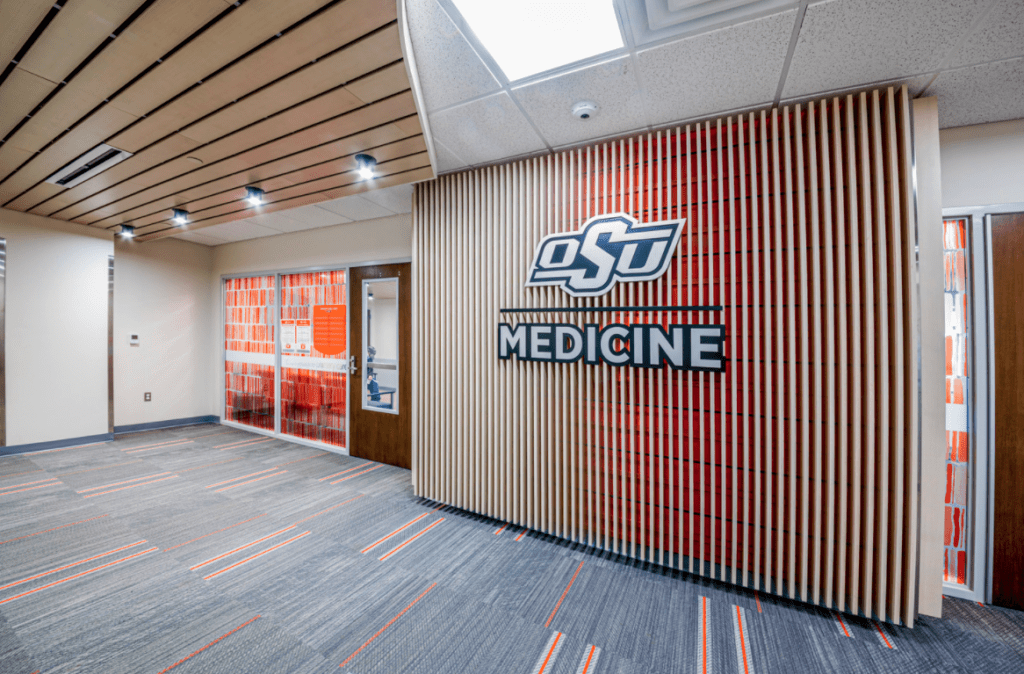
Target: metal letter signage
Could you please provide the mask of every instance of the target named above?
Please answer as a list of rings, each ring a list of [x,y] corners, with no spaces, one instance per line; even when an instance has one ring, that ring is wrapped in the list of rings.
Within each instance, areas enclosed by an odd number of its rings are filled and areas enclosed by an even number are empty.
[[[577,233],[552,234],[544,238],[537,247],[534,260],[525,285],[529,287],[556,285],[574,297],[592,297],[606,294],[617,281],[649,281],[659,278],[668,268],[684,227],[685,219],[642,224],[624,212],[590,218]]]

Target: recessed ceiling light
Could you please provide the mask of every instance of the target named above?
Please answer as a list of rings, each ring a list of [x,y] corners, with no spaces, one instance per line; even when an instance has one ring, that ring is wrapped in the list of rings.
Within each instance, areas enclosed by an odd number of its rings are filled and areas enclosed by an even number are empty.
[[[173,212],[172,218],[173,222],[180,226],[185,226],[188,222],[188,212],[182,209],[173,209],[172,214]]]
[[[124,238],[129,239],[134,237],[135,227],[130,225],[120,225],[120,235]]]
[[[623,47],[624,43],[612,0],[547,0],[527,2],[499,2],[495,0],[452,0],[459,11],[510,81],[514,81]]]
[[[262,189],[250,186],[246,186],[246,199],[252,207],[256,207],[262,205],[264,198],[264,193]]]
[[[363,180],[369,180],[374,178],[374,168],[377,163],[375,158],[366,154],[356,154],[355,159],[357,164],[359,176]]]

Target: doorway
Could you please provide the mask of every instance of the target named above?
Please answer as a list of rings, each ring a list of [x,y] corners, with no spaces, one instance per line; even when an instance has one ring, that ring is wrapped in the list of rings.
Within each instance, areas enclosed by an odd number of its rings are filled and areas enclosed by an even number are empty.
[[[995,446],[992,581],[992,604],[1024,611],[1024,511],[1024,501],[1020,497],[1021,486],[1024,482],[1024,360],[1024,213],[991,215],[992,299],[994,403],[994,442]]]
[[[351,455],[404,468],[411,469],[411,265],[407,263],[351,268],[350,273],[350,302],[351,306],[349,370],[351,380],[349,406],[350,426],[349,450]]]

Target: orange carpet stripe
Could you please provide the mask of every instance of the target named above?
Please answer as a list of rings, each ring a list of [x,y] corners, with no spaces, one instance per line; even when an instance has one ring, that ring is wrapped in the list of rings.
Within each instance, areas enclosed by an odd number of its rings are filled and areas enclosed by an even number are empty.
[[[537,674],[543,674],[546,670],[552,655],[555,650],[562,635],[560,632],[556,632],[556,635],[551,647],[548,651],[545,658],[543,663],[540,668]]]
[[[240,445],[236,445],[219,450],[221,451],[225,451],[229,449],[244,448],[249,447],[268,442],[275,440],[274,438],[267,438],[267,439],[248,442]]]
[[[736,606],[738,633],[740,642],[743,661],[744,674],[749,674],[749,667],[747,651],[744,635],[744,629],[742,616],[742,612],[739,606]]]
[[[0,492],[0,496],[4,496],[33,490],[41,488],[49,487],[61,485],[63,483],[59,482],[54,482],[26,488],[14,490],[12,491]]]
[[[296,528],[296,525],[292,525],[284,529],[280,530],[247,544],[191,567],[190,570],[195,570],[231,555],[240,551],[246,549],[292,529]]]
[[[498,530],[494,532],[494,535],[500,535],[505,528],[507,528],[508,524],[504,523]]]
[[[42,472],[42,469],[36,469],[38,470],[20,472],[18,473],[9,474],[0,476],[0,479],[6,479],[11,477]]]
[[[883,641],[885,641],[887,646],[891,648],[895,647],[886,635],[886,633],[882,631],[882,626],[877,623],[874,623],[874,629],[877,629]]]
[[[188,442],[192,442],[192,440],[178,438],[180,439],[168,440],[157,443],[154,443],[121,449],[121,451],[125,452],[148,448],[160,447],[161,446],[171,445]]]
[[[280,464],[281,465],[289,465],[294,463],[301,462],[314,458],[318,458],[326,455],[331,452],[321,452],[320,454],[316,454],[311,456],[300,459],[295,460]]]
[[[708,655],[707,632],[707,597],[702,596],[701,599],[702,606],[701,629],[702,670],[703,674],[707,674],[708,670]]]
[[[13,488],[28,486],[58,480],[58,477],[52,477],[45,480],[41,480],[28,483],[24,483],[16,485],[9,485],[4,487],[0,487],[0,490],[15,489]]]
[[[137,449],[129,451],[127,450],[122,450],[127,454],[133,455],[139,453],[175,447],[185,444],[192,444],[192,440],[188,440],[161,446],[157,446],[141,449]]]
[[[56,530],[109,516],[109,514],[105,514],[99,516],[63,525],[35,533],[14,538],[3,541],[0,541],[0,545],[51,532]]]
[[[356,466],[339,472],[322,478],[318,479],[318,481],[324,481],[352,471],[360,469],[365,467],[369,462],[365,462]]]
[[[261,440],[268,439],[263,436],[258,436],[254,437],[250,436],[241,440],[237,440],[227,443],[212,447],[215,449],[229,448],[233,446],[240,445]]]
[[[546,628],[549,627],[564,600],[577,577],[584,563],[585,560],[580,562],[573,576],[568,585],[563,592],[561,596],[549,617],[545,625]]]
[[[217,436],[231,433],[239,431],[230,430],[232,431],[224,431],[212,434],[209,434],[201,436],[196,436],[192,438],[194,440]]]
[[[0,605],[55,586],[84,576],[120,563],[143,555],[158,549],[157,546],[143,551],[100,566],[48,584],[9,598],[4,600],[0,601]]]
[[[379,561],[383,561],[400,550],[407,545],[411,543],[419,537],[426,533],[431,529],[444,521],[444,518],[440,518],[390,551],[379,558]]]
[[[109,441],[105,441],[103,442],[89,443],[81,445],[68,447],[50,449],[48,450],[43,450],[33,453],[37,454],[48,453],[52,453],[66,451],[92,446],[104,444],[108,444]]]
[[[588,674],[592,661],[593,656],[596,649],[596,645],[591,645],[585,664],[580,674]]]
[[[364,493],[330,507],[296,522],[296,525],[314,518],[320,515],[324,514],[341,506],[356,500],[366,495]]]
[[[169,671],[180,665],[184,662],[242,629],[261,617],[261,614],[256,616],[228,632],[206,645],[157,673],[164,674]]]
[[[89,498],[116,492],[141,486],[149,485],[155,483],[179,477],[178,475],[170,475],[172,476],[164,477],[159,479],[127,486],[103,492],[85,495],[83,498]]]
[[[356,477],[383,467],[384,464],[377,464],[371,468],[339,479],[331,482],[329,484],[333,485],[346,480]]]
[[[755,597],[758,613],[763,613],[761,603],[759,599],[759,594],[755,589]]]
[[[415,605],[421,599],[436,586],[436,582],[430,585],[425,591],[418,596],[406,607],[397,615],[393,618],[345,660],[338,667],[344,667],[364,649]]]
[[[852,637],[848,630],[846,625],[840,614],[837,612],[835,615],[842,629],[842,630],[846,637]]]
[[[259,475],[270,472],[279,468],[276,466],[269,469],[233,478],[209,485],[206,486],[207,489],[214,487],[219,486],[226,484],[249,477]]]
[[[373,543],[360,551],[363,554],[380,544],[429,515],[431,513],[425,513]]]
[[[177,471],[178,473],[182,473],[223,464],[240,460],[244,457],[235,457],[230,459],[216,462],[195,467],[185,469]]]
[[[528,529],[524,529],[514,540],[518,542],[521,541],[528,531]]]
[[[287,470],[281,471],[243,482],[235,484],[215,490],[218,493],[238,487],[257,482],[287,473]]]
[[[129,548],[137,546],[147,542],[146,539],[138,542],[128,545],[85,559],[71,563],[61,567],[1,586],[0,590],[4,590],[17,585],[27,582],[58,572],[113,554],[120,552]]]
[[[204,535],[177,545],[164,549],[164,552],[178,548],[183,546],[203,539],[204,538],[223,532],[240,525],[257,519],[266,515],[266,513],[261,514],[243,521]]]
[[[56,474],[59,477],[61,477],[79,474],[87,472],[92,472],[98,470],[103,470],[114,467],[135,464],[143,462],[142,458],[134,460],[101,466],[95,468]]]
[[[85,489],[76,492],[80,494],[84,493],[121,485],[157,477],[170,474],[171,471],[163,471],[165,472],[135,478],[118,482]]]
[[[311,533],[309,530],[300,534],[274,546],[233,564],[223,569],[208,576],[204,577],[204,580],[209,580],[221,574],[231,570],[239,566],[284,546]]]

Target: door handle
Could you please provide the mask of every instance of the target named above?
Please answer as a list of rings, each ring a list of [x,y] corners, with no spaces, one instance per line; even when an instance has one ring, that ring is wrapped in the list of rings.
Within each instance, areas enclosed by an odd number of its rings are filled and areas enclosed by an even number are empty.
[[[355,355],[351,355],[349,359],[349,373],[352,375],[357,375],[358,371],[357,357]]]

